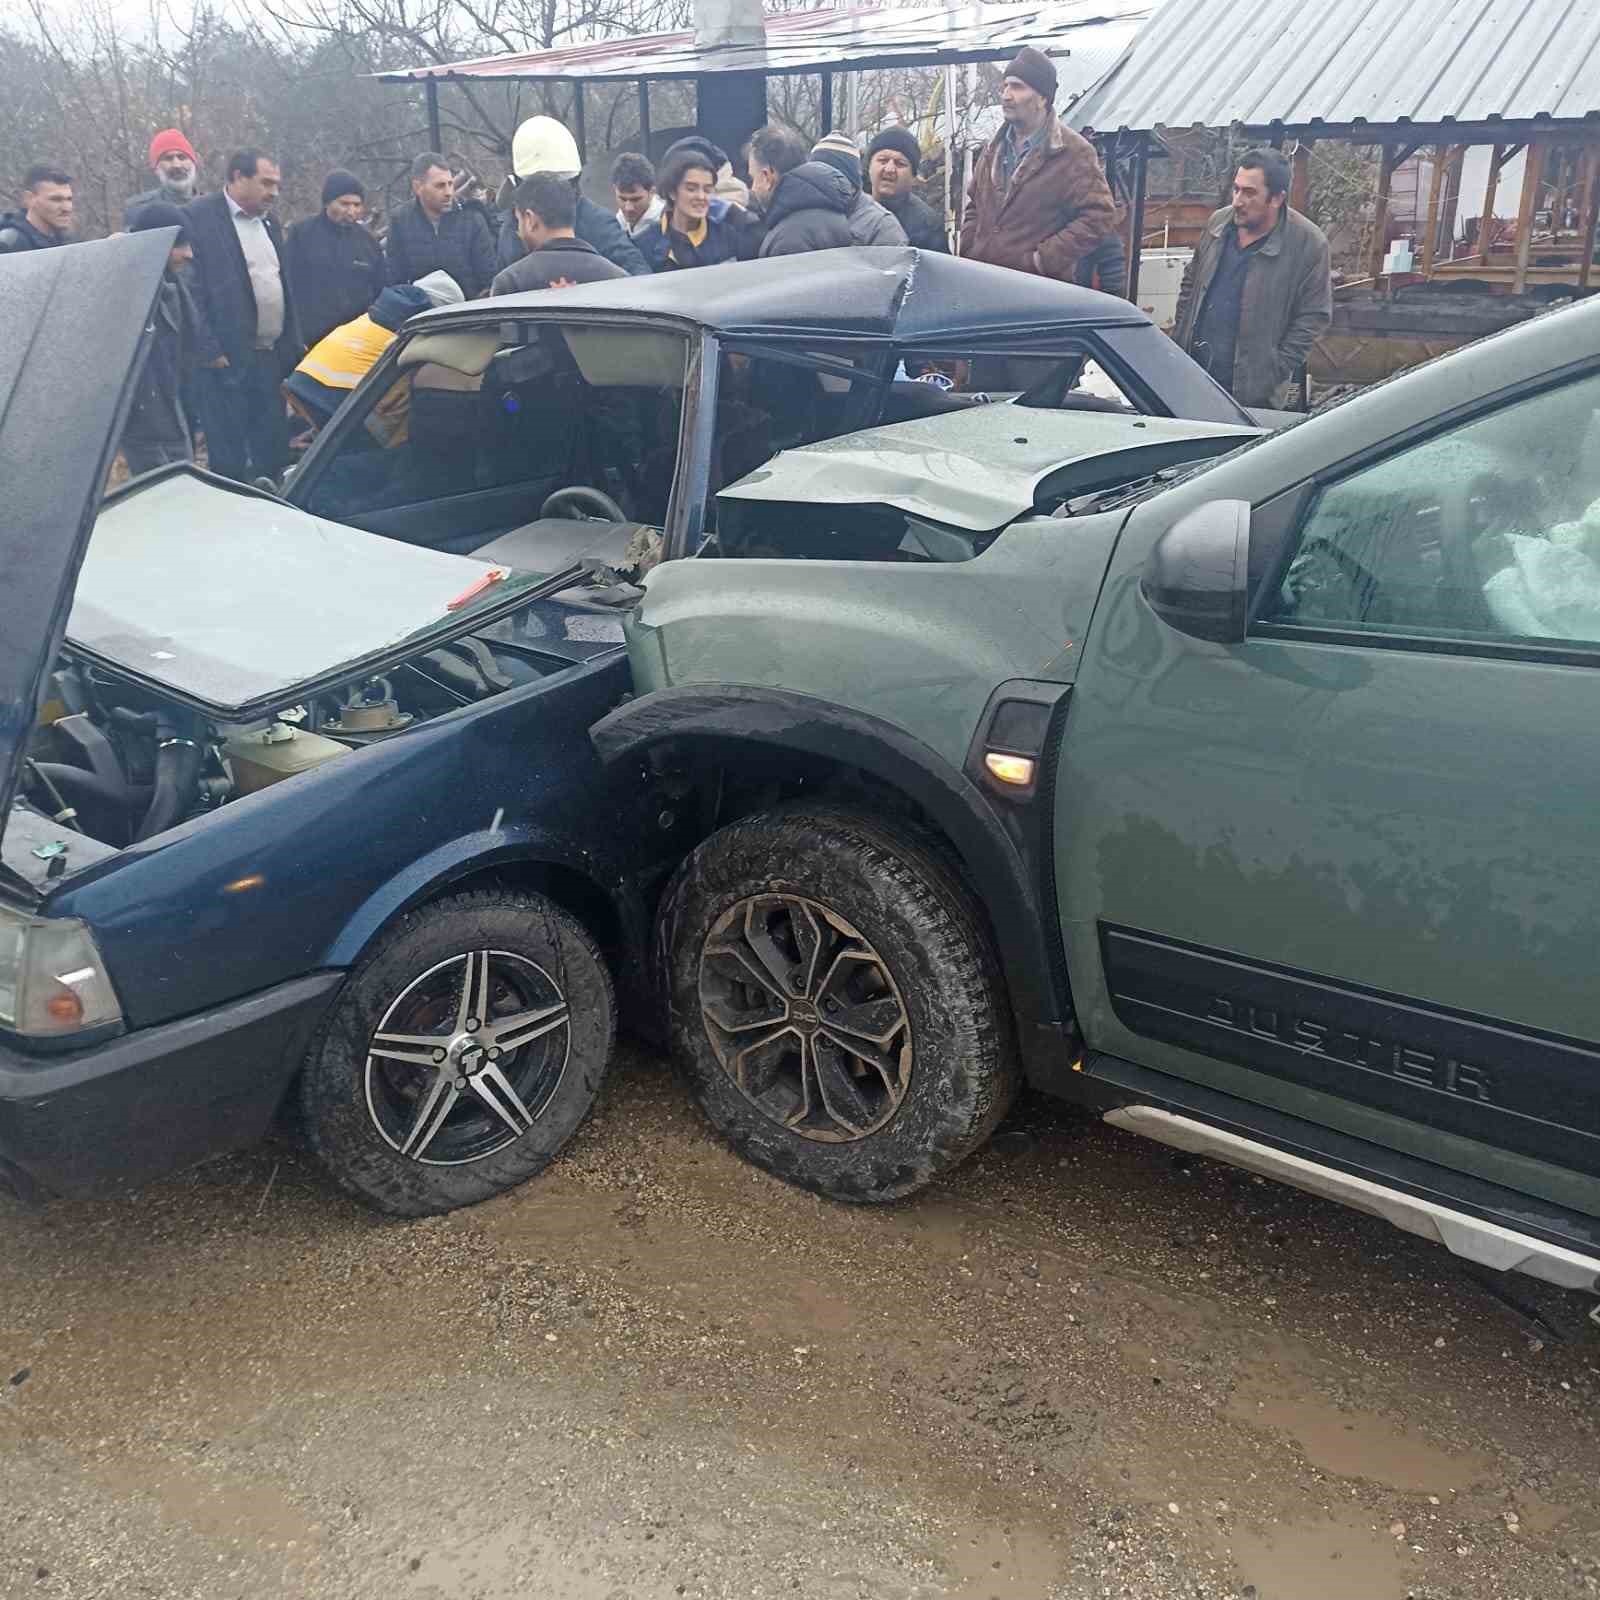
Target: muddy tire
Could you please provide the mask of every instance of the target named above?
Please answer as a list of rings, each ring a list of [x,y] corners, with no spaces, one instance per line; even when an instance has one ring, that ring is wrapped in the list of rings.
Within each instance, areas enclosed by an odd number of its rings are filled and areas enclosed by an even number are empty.
[[[738,1153],[780,1178],[820,1194],[851,1202],[886,1202],[915,1192],[984,1142],[1014,1099],[1019,1076],[1009,1009],[983,915],[933,840],[910,826],[842,809],[797,806],[744,819],[710,837],[686,860],[667,892],[658,926],[658,948],[668,987],[673,1056],[703,1114]]]
[[[482,892],[456,895],[419,907],[393,926],[350,974],[329,1019],[310,1048],[300,1082],[300,1110],[306,1140],[341,1186],[380,1211],[406,1216],[435,1214],[487,1199],[539,1173],[566,1144],[592,1107],[615,1041],[615,1008],[611,978],[590,936],[574,918],[538,895]]]

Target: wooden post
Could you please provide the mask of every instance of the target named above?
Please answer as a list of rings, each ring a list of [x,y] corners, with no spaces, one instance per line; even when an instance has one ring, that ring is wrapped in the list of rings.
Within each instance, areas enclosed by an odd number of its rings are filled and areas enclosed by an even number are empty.
[[[1137,136],[1139,142],[1134,161],[1132,224],[1127,273],[1127,298],[1133,305],[1138,305],[1138,291],[1145,217],[1148,167],[1148,135],[1142,133]]]
[[[584,86],[581,80],[573,80],[573,126],[572,130],[581,161],[586,161],[587,157],[586,143]]]
[[[1503,147],[1497,143],[1492,150],[1477,243],[1478,261],[1483,264],[1487,264],[1500,171],[1504,158]]]
[[[1310,194],[1310,182],[1309,159],[1312,141],[1302,139],[1297,142],[1292,158],[1292,173],[1288,204],[1293,210],[1303,215],[1307,213]]]
[[[832,71],[825,71],[821,74],[819,120],[820,130],[817,136],[820,140],[833,128],[834,77]]]
[[[1426,222],[1418,271],[1424,279],[1431,275],[1435,260],[1441,195],[1445,172],[1453,153],[1448,146],[1439,146],[1434,151]]]
[[[1511,292],[1517,296],[1525,291],[1530,256],[1534,214],[1536,207],[1546,149],[1544,145],[1529,140],[1525,152],[1525,167],[1516,228],[1516,265]]]
[[[1386,253],[1386,235],[1389,201],[1395,164],[1395,147],[1385,144],[1382,149],[1374,212],[1373,231],[1368,260],[1368,276],[1374,279],[1379,278]]]
[[[431,76],[425,80],[425,96],[430,138],[430,149],[439,152],[442,144],[442,134],[438,93],[438,80]]]
[[[1439,229],[1440,246],[1447,260],[1453,259],[1455,231],[1458,218],[1462,176],[1467,146],[1455,146],[1453,158],[1446,172],[1443,206]]]
[[[639,128],[639,150],[648,158],[650,154],[651,127],[650,118],[649,80],[640,78],[637,83],[638,116]]]
[[[1585,176],[1580,211],[1580,258],[1577,285],[1580,292],[1588,289],[1593,263],[1595,230],[1600,206],[1600,144],[1590,146],[1586,152],[1583,169]]]

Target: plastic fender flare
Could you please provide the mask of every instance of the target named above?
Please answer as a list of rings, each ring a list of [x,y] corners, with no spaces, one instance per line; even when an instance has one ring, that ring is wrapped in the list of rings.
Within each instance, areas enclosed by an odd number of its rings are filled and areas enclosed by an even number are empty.
[[[486,868],[505,863],[558,866],[575,871],[588,879],[615,904],[621,884],[607,882],[597,858],[555,835],[524,825],[480,830],[454,838],[412,862],[373,891],[352,914],[316,965],[341,969],[352,967],[375,937],[397,915],[436,896],[452,882]]]
[[[1033,883],[1013,842],[984,795],[960,770],[906,731],[870,715],[790,690],[720,684],[672,686],[625,703],[590,727],[591,740],[604,765],[645,757],[653,747],[678,739],[763,746],[819,757],[865,771],[914,799],[944,833],[964,865],[972,891],[986,911],[996,939],[1026,1065],[1058,1073],[1062,1064],[1064,1004],[1053,975],[1040,885]]]

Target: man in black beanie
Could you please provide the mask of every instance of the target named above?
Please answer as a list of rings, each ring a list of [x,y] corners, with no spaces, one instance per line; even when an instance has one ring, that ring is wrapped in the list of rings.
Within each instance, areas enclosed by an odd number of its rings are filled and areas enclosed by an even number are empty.
[[[899,222],[910,244],[920,249],[948,253],[948,241],[941,216],[915,194],[922,151],[917,140],[907,127],[895,126],[882,131],[870,142],[866,154],[866,179],[870,198],[892,213]]]
[[[365,208],[364,184],[352,173],[340,170],[329,173],[322,188],[322,210],[288,229],[285,247],[285,267],[307,347],[317,344],[328,332],[362,314],[377,297],[387,281],[382,247],[361,224]]]
[[[854,244],[866,246],[904,246],[909,241],[897,218],[864,192],[860,151],[853,138],[844,132],[835,130],[827,134],[814,145],[810,153],[812,162],[824,162],[840,173],[852,187],[853,196],[847,218]]]
[[[168,228],[177,230],[170,247],[167,266],[153,314],[153,339],[137,382],[120,446],[131,476],[168,463],[193,460],[192,440],[181,397],[182,386],[202,364],[214,362],[221,352],[196,311],[184,273],[192,258],[185,213],[170,201],[145,202],[130,216],[129,232]]]
[[[1004,125],[976,159],[961,232],[961,254],[970,258],[1068,282],[1074,281],[1080,261],[1116,227],[1116,207],[1092,144],[1055,117],[1056,69],[1041,51],[1026,45],[1006,67],[1000,96]]]

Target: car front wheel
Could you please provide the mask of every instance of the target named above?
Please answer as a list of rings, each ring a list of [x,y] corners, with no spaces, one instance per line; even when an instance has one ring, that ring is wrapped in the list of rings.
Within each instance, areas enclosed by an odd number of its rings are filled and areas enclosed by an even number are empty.
[[[806,807],[758,815],[731,825],[705,841],[683,865],[668,892],[659,926],[671,998],[673,1054],[707,1120],[743,1155],[781,1178],[824,1195],[853,1202],[887,1201],[912,1193],[985,1141],[1013,1099],[1019,1077],[1008,1009],[983,915],[932,841],[911,826],[850,811]]]
[[[340,1185],[377,1209],[398,1215],[429,1215],[489,1198],[540,1172],[566,1144],[592,1106],[614,1043],[615,1011],[611,978],[590,936],[570,915],[541,897],[499,891],[453,895],[406,914],[351,973],[332,1014],[310,1051],[301,1080],[301,1111],[309,1143]]]

